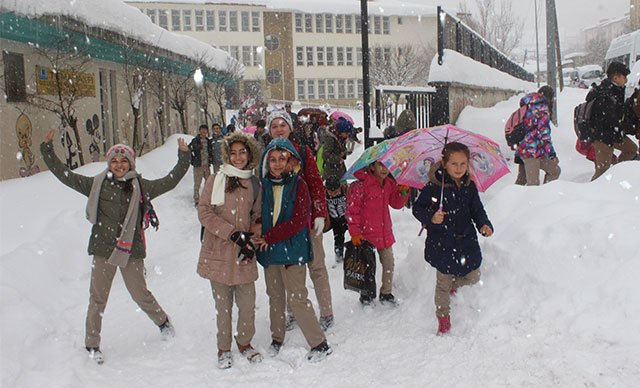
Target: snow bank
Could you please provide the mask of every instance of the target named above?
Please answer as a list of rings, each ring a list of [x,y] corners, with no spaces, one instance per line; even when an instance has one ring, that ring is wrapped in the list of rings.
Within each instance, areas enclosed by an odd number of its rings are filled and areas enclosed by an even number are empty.
[[[453,50],[445,49],[444,52],[442,65],[438,65],[438,54],[432,60],[429,72],[428,83],[454,83],[492,88],[496,88],[519,91],[531,90],[535,84],[517,78],[489,66],[476,61]]]
[[[170,32],[152,23],[150,19],[137,8],[130,6],[119,0],[49,0],[45,1],[37,0],[2,0],[1,12],[12,12],[29,17],[39,17],[47,15],[64,15],[93,27],[98,27],[130,37],[153,46],[159,47],[188,57],[194,60],[201,60],[204,53],[208,66],[223,71],[229,66],[227,61],[234,60],[227,53],[195,38]]]

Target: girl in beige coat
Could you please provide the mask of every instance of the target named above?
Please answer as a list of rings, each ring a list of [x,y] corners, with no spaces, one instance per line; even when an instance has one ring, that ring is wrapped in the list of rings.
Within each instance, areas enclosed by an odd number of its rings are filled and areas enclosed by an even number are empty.
[[[224,163],[216,175],[212,175],[206,182],[198,207],[199,220],[205,228],[197,270],[198,274],[204,278],[210,280],[216,308],[217,325],[218,367],[224,369],[231,367],[233,362],[231,353],[232,337],[232,314],[234,298],[238,309],[237,334],[235,339],[241,354],[253,363],[260,362],[262,355],[252,348],[251,341],[255,333],[255,285],[258,275],[254,249],[250,239],[253,231],[259,231],[260,226],[256,223],[261,211],[261,204],[259,180],[252,173],[258,162],[259,156],[258,144],[254,139],[239,133],[233,133],[224,139],[221,149]]]

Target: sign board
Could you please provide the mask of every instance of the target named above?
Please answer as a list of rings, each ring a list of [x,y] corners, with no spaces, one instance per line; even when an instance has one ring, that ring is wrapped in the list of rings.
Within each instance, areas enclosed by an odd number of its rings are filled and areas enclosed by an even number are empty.
[[[62,95],[67,96],[74,94],[79,97],[96,97],[96,82],[94,73],[77,73],[70,70],[61,70],[59,75]],[[54,95],[58,93],[56,80],[53,71],[49,68],[41,66],[36,66],[36,80],[37,94]]]

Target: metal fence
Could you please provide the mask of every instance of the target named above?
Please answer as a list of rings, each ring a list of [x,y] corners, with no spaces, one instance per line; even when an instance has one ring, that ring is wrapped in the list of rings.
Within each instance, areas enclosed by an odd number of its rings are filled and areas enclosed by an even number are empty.
[[[534,75],[528,72],[518,64],[511,60],[494,46],[476,32],[471,29],[459,19],[449,14],[438,5],[438,64],[442,65],[442,58],[444,53],[444,49],[448,49],[456,51],[479,62],[511,75],[517,78],[532,82],[534,81]]]

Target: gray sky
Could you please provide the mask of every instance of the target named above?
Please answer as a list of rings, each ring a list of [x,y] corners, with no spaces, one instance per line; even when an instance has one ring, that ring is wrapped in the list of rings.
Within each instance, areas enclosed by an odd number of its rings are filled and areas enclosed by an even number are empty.
[[[601,20],[622,17],[629,9],[630,0],[556,0],[556,5],[561,41],[561,46],[569,44],[577,39],[581,29],[596,24]],[[522,46],[535,47],[535,27],[534,0],[510,0],[513,4],[514,12],[520,17],[526,18]],[[467,4],[468,8],[474,9],[476,0],[424,0],[425,4],[436,5],[458,9],[458,5],[462,2]],[[539,27],[541,31],[541,39],[544,35],[544,12],[545,0],[538,0],[538,7],[542,9],[539,18]]]

